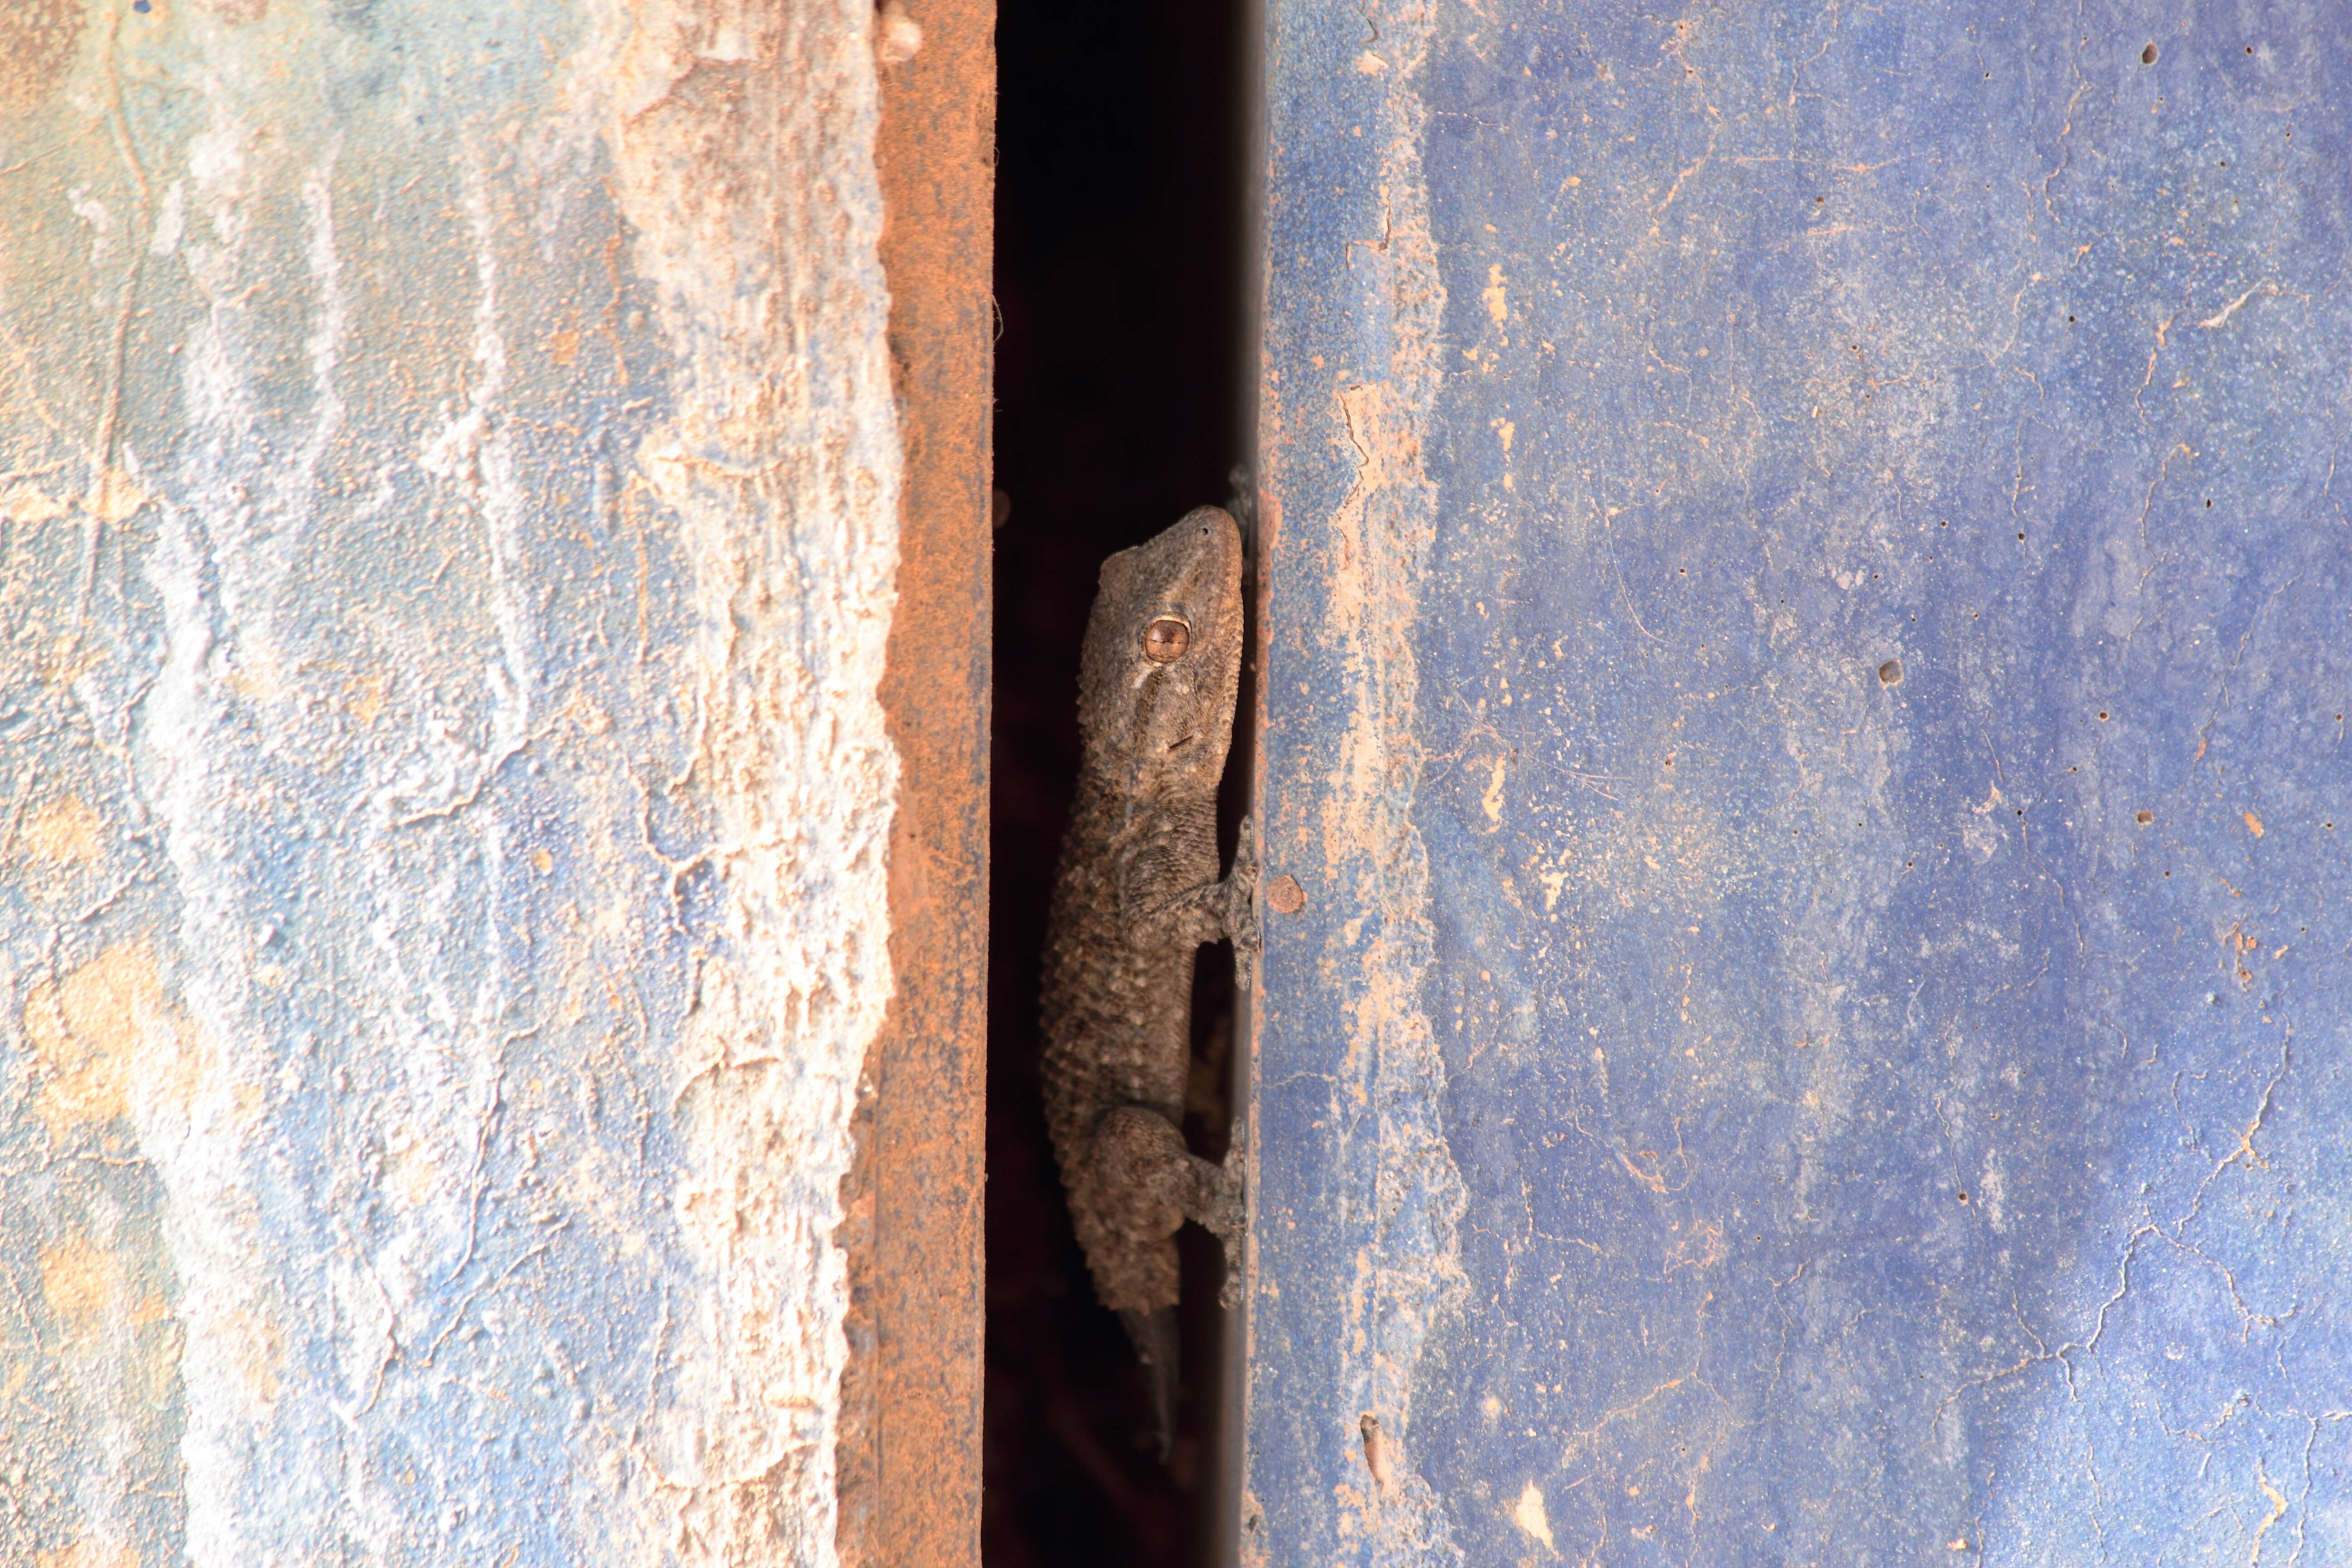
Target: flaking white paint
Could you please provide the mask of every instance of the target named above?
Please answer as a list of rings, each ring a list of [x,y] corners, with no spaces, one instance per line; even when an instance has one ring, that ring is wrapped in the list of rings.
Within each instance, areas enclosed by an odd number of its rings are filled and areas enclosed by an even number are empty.
[[[880,219],[871,153],[877,105],[868,5],[824,6],[646,5],[609,13],[604,36],[615,194],[679,370],[674,414],[639,447],[640,474],[683,523],[699,635],[684,671],[698,742],[687,764],[712,801],[734,951],[708,967],[672,1089],[688,1128],[689,1170],[677,1194],[682,1234],[710,1279],[693,1374],[661,1415],[675,1519],[722,1562],[780,1529],[793,1562],[831,1562],[835,1524],[834,1437],[845,1350],[845,1264],[834,1240],[856,1072],[889,996],[885,849],[897,770],[877,699],[895,578],[898,451],[885,344],[886,295],[875,251]],[[709,69],[740,72],[746,108],[685,108],[677,84]]]

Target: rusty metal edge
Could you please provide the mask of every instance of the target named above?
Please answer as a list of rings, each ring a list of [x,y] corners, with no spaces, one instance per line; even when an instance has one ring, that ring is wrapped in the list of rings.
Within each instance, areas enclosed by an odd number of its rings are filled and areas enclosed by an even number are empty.
[[[890,340],[905,458],[897,604],[880,696],[902,771],[887,869],[895,995],[861,1079],[856,1161],[844,1191],[852,1298],[850,1361],[837,1452],[842,1563],[907,1568],[977,1568],[981,1556],[983,1240],[991,606],[991,430],[994,329],[992,285],[995,89],[994,0],[911,0],[903,12],[922,32],[913,57],[880,67],[882,112],[877,155],[887,215],[880,255],[891,293]],[[877,37],[894,25],[896,2],[877,15]]]
[[[1234,266],[1244,285],[1235,396],[1247,563],[1249,643],[1234,765],[1245,777],[1244,832],[1254,858],[1262,864],[1266,848],[1258,822],[1267,772],[1258,738],[1265,732],[1266,697],[1264,677],[1268,627],[1265,570],[1266,532],[1262,511],[1262,395],[1270,367],[1265,310],[1266,293],[1265,205],[1271,172],[1265,139],[1265,85],[1266,0],[1244,0],[1239,59],[1244,121],[1237,177],[1244,209]],[[1243,1568],[1250,1351],[1249,1297],[1255,1287],[1254,1258],[1245,1235],[1238,1302],[1225,1316],[1212,1478],[1207,1502],[1210,1536],[1203,1560],[1209,1568]],[[1235,1133],[1255,1170],[1253,1104],[1258,1047],[1257,965],[1254,960],[1236,965],[1233,1054],[1228,1088],[1237,1121]]]

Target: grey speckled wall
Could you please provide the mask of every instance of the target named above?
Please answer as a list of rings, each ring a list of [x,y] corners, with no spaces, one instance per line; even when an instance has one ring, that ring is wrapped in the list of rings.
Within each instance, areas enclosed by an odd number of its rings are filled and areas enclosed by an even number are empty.
[[[875,695],[889,618],[899,468],[877,265],[871,5],[393,0],[41,0],[0,10],[0,1559],[52,1568],[134,1564],[830,1563],[845,1279],[834,1233],[857,1067],[889,993],[882,863],[896,776]]]
[[[1255,1063],[1255,1215],[1244,1559],[1259,1563],[2321,1563],[2352,1557],[2352,1077],[2351,542],[2337,469],[2349,421],[2352,25],[2338,5],[2227,6],[1307,5],[1274,0],[1268,27],[1262,817],[1267,869],[1300,882],[1304,908],[1269,918]]]

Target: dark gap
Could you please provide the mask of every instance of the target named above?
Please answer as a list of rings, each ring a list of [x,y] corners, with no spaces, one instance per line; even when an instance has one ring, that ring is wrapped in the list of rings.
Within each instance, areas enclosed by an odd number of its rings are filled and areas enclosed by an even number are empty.
[[[1097,1304],[1066,1217],[1039,1100],[1036,984],[1051,879],[1078,756],[1075,700],[1078,647],[1102,558],[1154,534],[1195,504],[1229,502],[1235,467],[1245,462],[1255,337],[1246,325],[1252,0],[1137,0],[1122,5],[1004,0],[998,19],[999,92],[995,289],[1003,325],[996,359],[995,485],[1001,493],[995,574],[987,1226],[987,1351],[982,1552],[989,1568],[1197,1567],[1217,1562],[1223,1353],[1219,1247],[1193,1226],[1182,1236],[1184,1386],[1174,1452],[1163,1467],[1150,1452],[1143,1385],[1119,1323]],[[1196,1153],[1222,1156],[1230,1119],[1234,1002],[1229,953],[1206,948],[1196,971],[1193,1067],[1185,1128]],[[1230,857],[1248,755],[1236,745],[1220,836]]]

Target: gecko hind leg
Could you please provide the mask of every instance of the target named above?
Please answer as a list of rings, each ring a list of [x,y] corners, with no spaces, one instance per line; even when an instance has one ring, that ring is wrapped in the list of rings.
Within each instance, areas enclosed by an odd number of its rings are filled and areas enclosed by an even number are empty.
[[[1237,1236],[1243,1221],[1238,1159],[1221,1165],[1192,1155],[1177,1128],[1163,1115],[1149,1107],[1130,1105],[1112,1109],[1098,1123],[1093,1142],[1092,1163],[1098,1193],[1114,1228],[1132,1242],[1148,1243],[1170,1236],[1189,1217],[1223,1239]]]
[[[1094,1258],[1098,1292],[1116,1308],[1146,1374],[1155,1445],[1163,1462],[1172,1444],[1181,1373],[1175,1305],[1179,1297],[1173,1234],[1189,1217],[1224,1241],[1228,1256],[1228,1298],[1236,1280],[1242,1201],[1238,1152],[1222,1166],[1192,1155],[1177,1128],[1164,1115],[1146,1106],[1115,1107],[1097,1127],[1091,1160],[1098,1211],[1120,1243]]]

